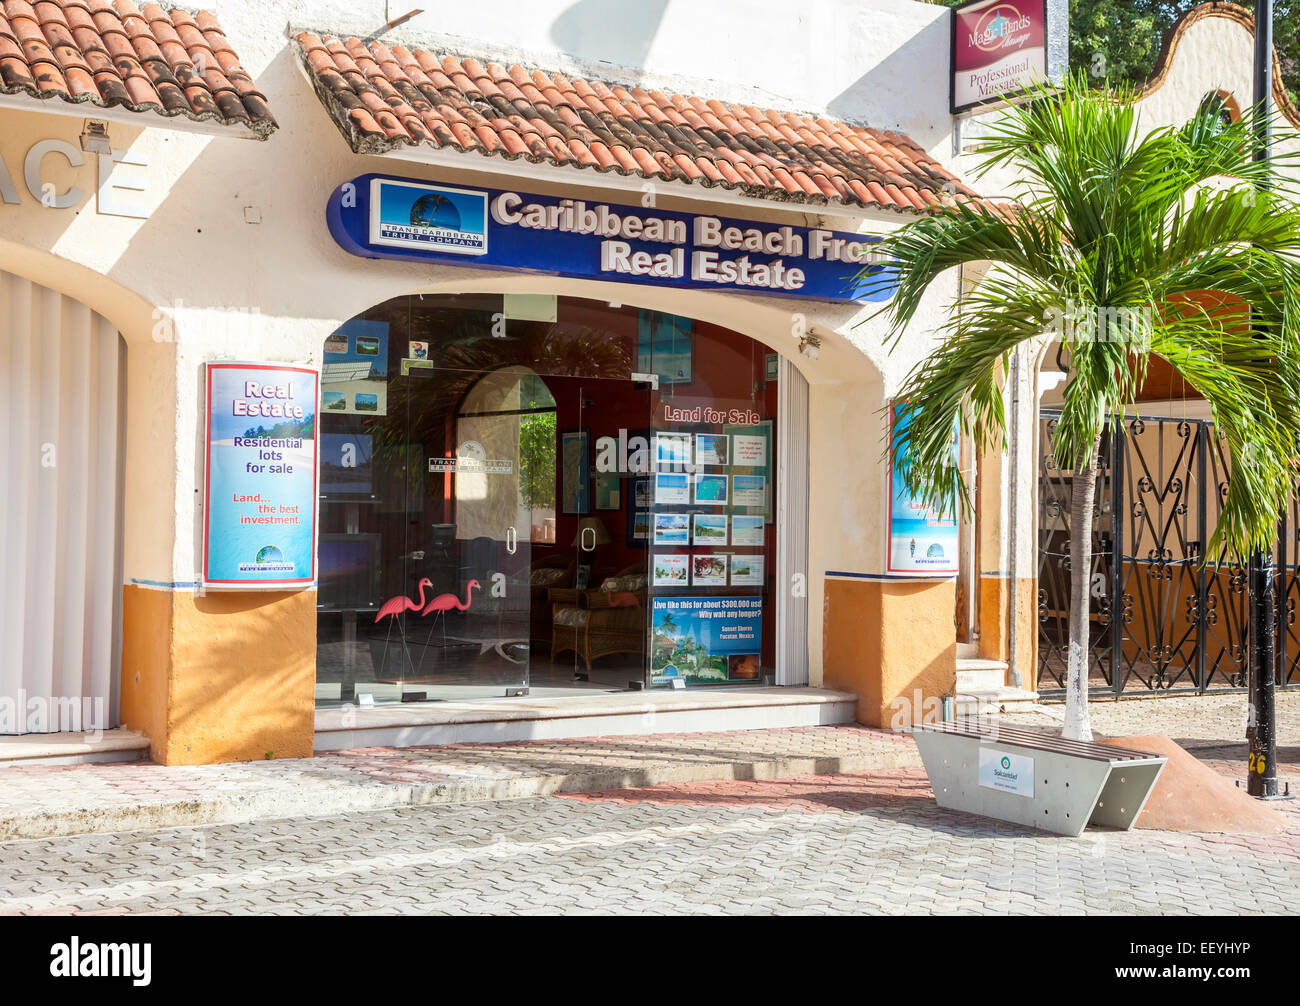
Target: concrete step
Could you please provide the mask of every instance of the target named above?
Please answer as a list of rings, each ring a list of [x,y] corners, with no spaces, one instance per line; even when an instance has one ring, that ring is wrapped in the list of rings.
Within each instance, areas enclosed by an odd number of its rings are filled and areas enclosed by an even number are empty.
[[[979,658],[965,658],[959,657],[956,662],[957,695],[961,695],[972,692],[1001,688],[1006,684],[1007,663],[998,660]]]
[[[973,658],[979,658],[979,642],[957,642],[957,656],[958,660]]]
[[[137,761],[148,757],[149,742],[145,737],[132,731],[119,728],[95,732],[29,734],[0,736],[0,768],[17,765],[69,765],[74,764]]]
[[[959,692],[955,702],[957,715],[985,714],[990,712],[1027,711],[1037,702],[1038,696],[1036,692],[1006,686],[997,688],[974,690],[966,692]]]
[[[856,715],[856,694],[809,687],[730,688],[603,693],[565,698],[529,696],[478,701],[416,703],[347,709],[317,709],[315,717],[315,750],[326,751],[368,747],[399,747],[652,734],[772,729],[853,723]]]

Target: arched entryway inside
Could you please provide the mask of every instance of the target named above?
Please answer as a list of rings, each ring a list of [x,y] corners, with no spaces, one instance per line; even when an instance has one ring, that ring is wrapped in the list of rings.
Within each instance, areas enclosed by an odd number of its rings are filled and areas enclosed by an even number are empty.
[[[360,314],[325,339],[322,375],[317,697],[321,704],[461,699],[593,689],[723,686],[775,683],[801,649],[778,637],[778,607],[806,627],[806,597],[774,589],[784,549],[806,551],[806,504],[792,508],[799,526],[778,520],[782,459],[806,465],[807,391],[801,376],[766,346],[731,329],[661,312],[571,297],[464,294],[397,297]],[[780,452],[789,435],[803,436],[802,449]]]

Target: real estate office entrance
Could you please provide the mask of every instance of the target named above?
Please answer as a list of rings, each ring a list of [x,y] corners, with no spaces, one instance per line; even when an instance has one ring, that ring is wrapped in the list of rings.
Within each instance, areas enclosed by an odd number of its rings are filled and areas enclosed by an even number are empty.
[[[779,384],[803,379],[767,347],[733,331],[681,317],[572,298],[477,296],[402,297],[365,312],[327,338],[322,372],[317,697],[320,704],[486,698],[556,690],[743,686],[776,681],[779,662],[777,609],[807,602],[775,590],[780,548],[806,548],[806,528],[785,528],[777,518],[783,426]],[[806,406],[792,431],[806,437]]]

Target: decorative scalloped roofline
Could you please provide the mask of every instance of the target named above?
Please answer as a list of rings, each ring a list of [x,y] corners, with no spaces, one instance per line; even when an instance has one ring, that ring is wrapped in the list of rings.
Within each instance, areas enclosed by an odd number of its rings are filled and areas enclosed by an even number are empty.
[[[1177,47],[1190,28],[1206,19],[1216,17],[1235,22],[1254,36],[1254,18],[1252,12],[1240,5],[1222,0],[1211,0],[1187,11],[1167,33],[1163,41],[1155,71],[1139,90],[1139,98],[1144,99],[1159,90],[1167,81]],[[1273,56],[1273,100],[1292,125],[1300,129],[1300,111],[1292,101],[1282,81],[1281,65],[1274,47]]]

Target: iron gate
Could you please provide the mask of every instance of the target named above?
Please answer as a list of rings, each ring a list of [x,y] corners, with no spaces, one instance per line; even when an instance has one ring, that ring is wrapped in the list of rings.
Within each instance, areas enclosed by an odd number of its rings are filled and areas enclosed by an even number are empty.
[[[1244,688],[1248,669],[1249,615],[1246,569],[1221,550],[1202,564],[1202,553],[1219,518],[1228,483],[1228,459],[1211,423],[1201,419],[1131,418],[1107,431],[1098,460],[1090,580],[1089,689],[1114,694],[1143,692],[1170,693]],[[1072,475],[1055,467],[1051,446],[1059,412],[1043,410],[1039,428],[1038,691],[1047,696],[1063,694],[1067,671],[1070,561],[1069,528]],[[1300,500],[1293,500],[1279,531],[1277,679],[1282,686],[1300,683],[1300,630],[1295,616],[1300,597]]]

